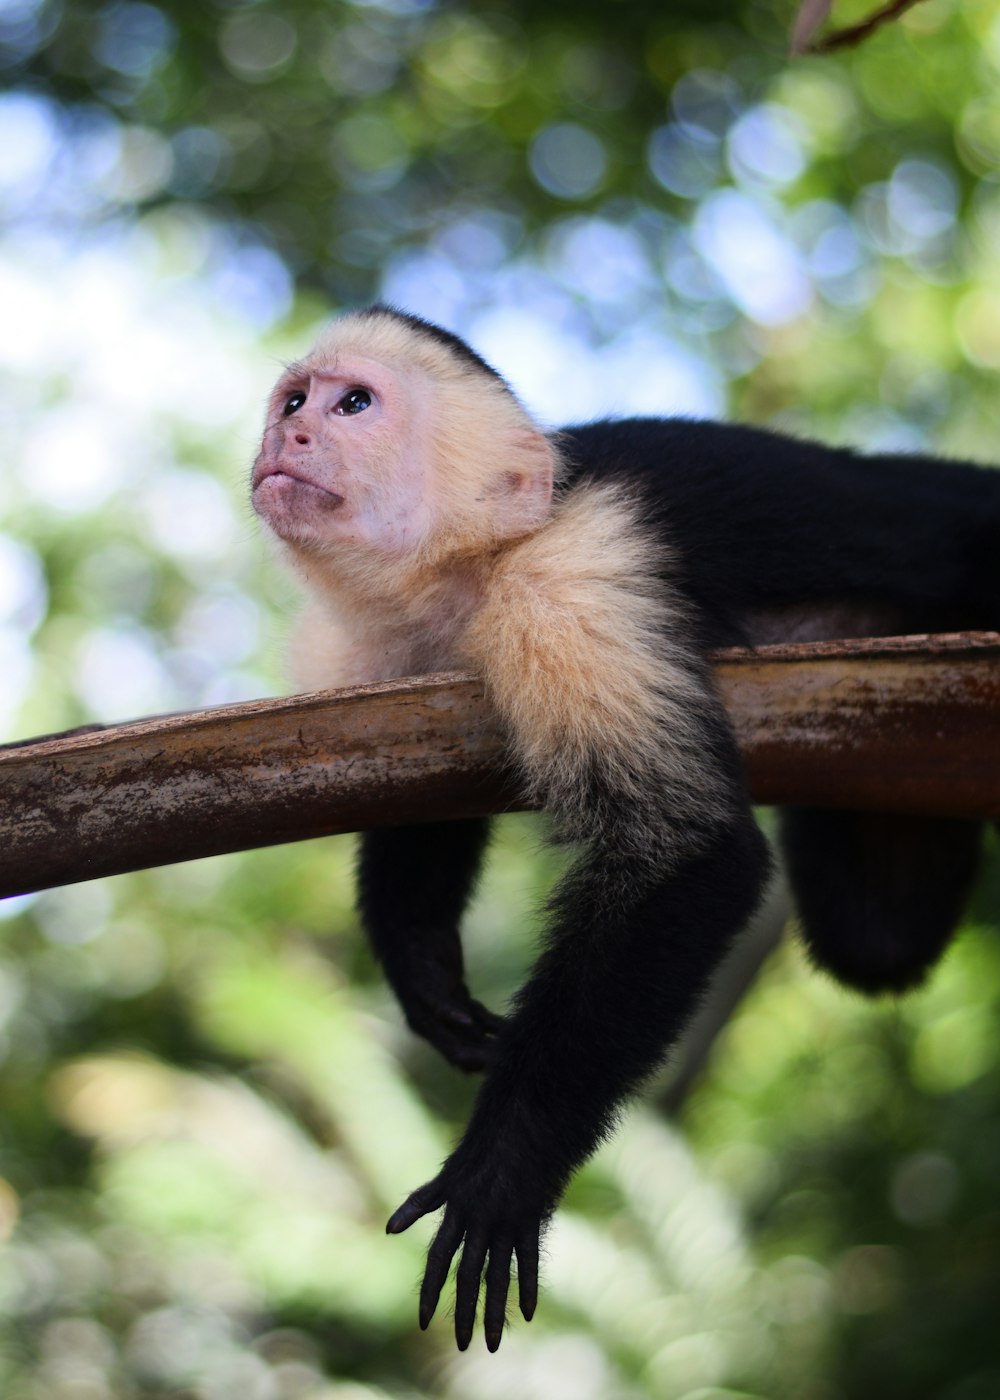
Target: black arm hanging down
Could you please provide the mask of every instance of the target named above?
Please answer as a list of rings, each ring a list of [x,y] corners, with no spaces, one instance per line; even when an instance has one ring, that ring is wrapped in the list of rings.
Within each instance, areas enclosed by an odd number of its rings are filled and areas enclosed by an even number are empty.
[[[459,924],[478,877],[489,835],[487,819],[435,823],[366,833],[362,838],[359,862],[359,910],[371,945],[399,1001],[411,1029],[434,1045],[451,1063],[466,1071],[484,1070],[491,1058],[502,1019],[472,998],[466,987]]]
[[[445,1216],[430,1250],[420,1300],[420,1326],[429,1324],[454,1254],[464,1245],[457,1275],[455,1326],[457,1343],[463,1350],[471,1340],[484,1265],[486,1272],[485,1334],[491,1351],[500,1346],[512,1254],[517,1256],[521,1312],[530,1319],[536,1304],[539,1237],[572,1172],[584,1161],[611,1126],[622,1099],[656,1067],[696,1008],[712,974],[758,902],[768,868],[767,849],[748,809],[718,831],[712,844],[632,902],[623,895],[615,908],[605,896],[609,888],[635,889],[628,859],[610,852],[597,880],[583,861],[570,872],[552,901],[553,920],[546,946],[499,1039],[498,1051],[462,1140],[437,1177],[411,1195],[386,1226],[394,1234],[444,1204]]]
[[[529,1318],[535,1309],[539,1237],[570,1176],[608,1131],[623,1100],[656,1067],[696,1009],[711,976],[758,903],[770,868],[768,850],[750,812],[736,744],[712,690],[704,686],[704,713],[685,738],[694,771],[713,774],[715,798],[709,807],[661,785],[640,804],[626,768],[609,770],[603,754],[594,759],[584,813],[553,808],[558,825],[570,823],[583,847],[553,895],[544,949],[498,1038],[496,1054],[461,1142],[436,1178],[413,1193],[387,1223],[390,1234],[403,1230],[423,1215],[445,1205],[444,1219],[429,1252],[421,1294],[420,1325],[428,1325],[455,1253],[462,1247],[456,1286],[455,1338],[463,1350],[471,1339],[484,1266],[486,1270],[485,1334],[491,1351],[500,1344],[512,1255],[517,1255],[521,1311]]]

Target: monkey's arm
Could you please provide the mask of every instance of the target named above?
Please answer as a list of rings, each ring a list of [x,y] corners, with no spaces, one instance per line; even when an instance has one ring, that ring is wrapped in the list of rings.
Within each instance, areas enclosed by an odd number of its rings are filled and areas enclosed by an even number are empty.
[[[517,1254],[521,1310],[529,1318],[535,1307],[539,1234],[570,1176],[610,1128],[621,1102],[657,1064],[695,1008],[708,979],[759,898],[769,862],[743,791],[738,752],[694,640],[690,614],[652,571],[664,559],[647,548],[630,504],[615,494],[583,500],[563,513],[559,532],[542,532],[517,550],[506,576],[498,577],[470,639],[525,773],[526,784],[554,815],[560,833],[582,843],[583,852],[553,896],[545,949],[498,1040],[497,1053],[462,1141],[436,1178],[413,1193],[388,1222],[394,1234],[443,1204],[445,1216],[431,1247],[421,1293],[420,1322],[428,1325],[455,1252],[463,1248],[457,1275],[456,1338],[463,1350],[471,1339],[484,1264],[486,1268],[485,1330],[490,1349],[500,1344],[512,1254]]]
[[[490,1061],[501,1019],[471,997],[465,984],[459,922],[480,868],[489,830],[487,820],[436,823],[367,833],[362,839],[359,866],[359,908],[372,947],[398,999],[411,1029],[426,1038],[453,1064],[466,1071],[483,1070]]]
[[[489,1061],[500,1020],[470,996],[465,983],[458,923],[479,871],[488,834],[486,821],[437,823],[368,833],[361,838],[359,866],[359,910],[366,934],[412,1030],[432,1043],[449,1061],[465,1071],[482,1070]],[[348,625],[314,601],[304,610],[291,644],[292,669],[299,687],[310,689],[364,683],[383,674],[398,674],[390,653],[356,637]]]
[[[480,1093],[467,1132],[439,1175],[409,1198],[389,1221],[388,1230],[396,1233],[444,1204],[445,1216],[430,1249],[420,1300],[420,1324],[428,1326],[454,1255],[464,1245],[457,1275],[455,1329],[460,1349],[471,1340],[484,1264],[486,1269],[485,1333],[491,1351],[500,1344],[513,1253],[517,1257],[521,1313],[530,1319],[536,1306],[539,1235],[571,1175],[609,1130],[622,1099],[650,1073],[693,1012],[712,973],[757,902],[767,864],[762,839],[747,811],[717,830],[711,843],[667,878],[645,889],[628,851],[609,851],[580,860],[555,895],[546,947],[499,1040],[497,1058]]]

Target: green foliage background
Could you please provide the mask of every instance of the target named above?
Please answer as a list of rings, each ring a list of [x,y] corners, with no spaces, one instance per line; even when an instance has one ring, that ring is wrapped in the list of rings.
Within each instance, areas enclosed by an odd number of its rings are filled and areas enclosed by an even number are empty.
[[[408,0],[92,4],[10,0],[0,9],[0,374],[0,712],[8,737],[281,689],[281,637],[294,601],[258,543],[242,485],[266,381],[332,307],[385,292],[487,341],[499,307],[561,335],[555,378],[599,387],[660,345],[693,387],[734,416],[855,442],[997,459],[1000,346],[1000,12],[991,0],[928,0],[853,54],[788,63],[783,51],[791,4],[515,1],[499,6]],[[497,1357],[454,1354],[445,1319],[417,1332],[414,1289],[429,1229],[387,1241],[383,1219],[449,1148],[473,1091],[406,1034],[362,946],[351,908],[351,843],[324,841],[82,885],[5,905],[0,965],[0,1391],[9,1400],[453,1397],[874,1399],[992,1400],[1000,1391],[1000,1125],[998,877],[992,854],[962,937],[926,989],[898,1003],[864,1004],[812,974],[789,938],[731,1022],[678,1126],[649,1099],[573,1185],[551,1236],[544,1303],[533,1325],[514,1325]],[[505,822],[468,930],[472,980],[498,1006],[530,961],[535,908],[554,871],[529,819]],[[488,341],[530,400],[542,377],[527,334]]]

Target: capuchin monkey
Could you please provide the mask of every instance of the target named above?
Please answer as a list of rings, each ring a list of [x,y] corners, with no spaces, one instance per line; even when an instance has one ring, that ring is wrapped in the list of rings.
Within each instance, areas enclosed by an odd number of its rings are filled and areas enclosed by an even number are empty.
[[[276,384],[252,481],[253,505],[304,582],[309,597],[294,643],[295,678],[303,688],[345,686],[461,667],[480,672],[502,722],[525,796],[550,813],[558,840],[574,843],[576,858],[550,898],[542,954],[504,1019],[472,1000],[464,981],[458,924],[482,862],[488,823],[470,819],[363,835],[359,885],[362,922],[410,1025],[463,1070],[487,1070],[464,1136],[435,1178],[412,1193],[387,1222],[391,1234],[444,1207],[422,1281],[418,1319],[427,1327],[457,1252],[455,1331],[460,1349],[469,1346],[485,1273],[485,1339],[491,1351],[500,1343],[513,1258],[524,1318],[536,1310],[539,1238],[571,1175],[609,1132],[621,1107],[675,1043],[728,949],[755,910],[769,873],[769,855],[751,813],[736,743],[712,682],[708,652],[722,645],[1000,626],[1000,472],[920,457],[863,456],[746,427],[673,419],[605,420],[546,434],[534,423],[503,379],[462,340],[429,323],[381,305],[336,320]],[[782,840],[810,956],[841,981],[867,992],[898,991],[918,983],[948,943],[977,868],[980,822],[797,809],[783,814]]]

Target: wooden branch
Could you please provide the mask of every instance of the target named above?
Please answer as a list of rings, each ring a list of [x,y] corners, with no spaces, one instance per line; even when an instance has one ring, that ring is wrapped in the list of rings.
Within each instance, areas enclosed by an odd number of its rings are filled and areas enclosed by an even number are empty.
[[[78,732],[0,748],[0,896],[215,854],[371,827],[485,814],[519,806],[514,778],[503,766],[503,741],[478,679],[465,674],[446,674],[341,691],[254,702]],[[717,681],[743,747],[751,789],[757,801],[1000,818],[1000,634],[983,633],[729,650],[717,656]]]

